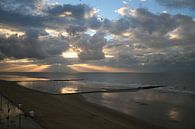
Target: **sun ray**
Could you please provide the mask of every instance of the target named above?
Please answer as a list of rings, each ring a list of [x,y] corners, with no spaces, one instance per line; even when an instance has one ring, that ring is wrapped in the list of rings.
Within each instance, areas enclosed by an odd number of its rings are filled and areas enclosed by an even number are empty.
[[[124,68],[113,67],[109,66],[101,66],[89,64],[74,64],[72,65],[68,65],[69,68],[77,72],[132,72],[128,69]]]

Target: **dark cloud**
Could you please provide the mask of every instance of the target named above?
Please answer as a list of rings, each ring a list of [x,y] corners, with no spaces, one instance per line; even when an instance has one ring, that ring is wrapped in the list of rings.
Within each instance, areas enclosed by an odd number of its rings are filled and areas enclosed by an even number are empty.
[[[125,31],[129,29],[130,26],[132,21],[127,17],[123,17],[118,20],[113,22],[111,22],[111,24],[110,28],[109,28],[111,33],[117,34],[121,34],[120,33]]]
[[[126,12],[119,12],[124,16],[116,21],[112,22],[111,26],[108,27],[108,30],[118,38],[118,40],[111,40],[112,43],[105,48],[109,49],[115,56],[115,62],[121,63],[121,61],[123,65],[128,65],[130,66],[135,64],[138,66],[158,66],[162,67],[164,65],[172,67],[179,66],[187,66],[187,64],[191,66],[194,65],[195,60],[193,56],[189,56],[194,54],[193,48],[195,41],[194,35],[195,33],[194,25],[195,27],[195,22],[191,17],[183,15],[171,15],[167,13],[158,14],[154,14],[145,9],[127,9],[125,6]],[[128,39],[129,42],[124,42],[123,38]]]
[[[39,27],[43,26],[43,24],[46,19],[44,17],[40,16],[36,16],[28,15],[20,14],[16,12],[12,12],[3,10],[0,6],[0,23],[2,23],[13,26],[22,27],[30,27],[34,26],[35,27]]]
[[[87,28],[87,27],[79,25],[74,24],[76,25],[72,24],[70,24],[69,27],[68,25],[66,29],[69,34],[74,36],[75,35],[76,35],[80,32],[84,32]]]
[[[5,36],[1,36],[0,39],[0,51],[2,54],[0,55],[4,55],[4,58],[12,57],[19,58],[32,58],[43,59],[52,56],[61,54],[64,51],[69,47],[64,39],[53,39],[47,38],[43,40],[39,40],[38,37],[39,36],[43,36],[47,34],[47,33],[42,30],[33,29],[29,29],[31,30],[28,30],[26,35],[24,36],[17,37],[17,35],[14,35],[7,38]]]
[[[125,64],[128,64],[129,66],[136,65],[140,65],[137,63],[141,62],[135,57],[133,56],[135,55],[131,55],[123,54],[122,53],[118,55],[118,62]]]
[[[0,23],[2,23],[18,27],[22,27],[23,29],[26,27],[37,27],[41,28],[50,27],[56,29],[63,28],[65,29],[69,27],[69,25],[72,26],[76,26],[71,30],[75,31],[76,27],[80,27],[76,30],[80,30],[81,26],[85,26],[89,24],[90,24],[93,28],[95,24],[97,24],[97,18],[95,15],[95,9],[92,8],[84,4],[74,5],[64,4],[66,5],[51,5],[47,4],[46,0],[20,0],[22,1],[14,0],[3,0],[1,1],[0,2],[0,16],[1,14]],[[71,16],[64,16],[60,17],[60,15],[65,13],[67,12],[71,12]],[[96,23],[92,23],[92,22],[96,22]]]
[[[6,38],[1,38],[0,41],[0,49],[1,53],[3,53],[8,59],[8,57],[23,58],[43,58],[47,56],[45,52],[43,52],[43,46],[39,44],[36,42],[32,42],[25,40],[21,39],[17,39],[17,37],[13,37],[12,35],[12,37],[5,39]]]
[[[46,0],[1,0],[0,2],[0,6],[4,11],[8,11],[13,13],[14,12],[25,15],[36,15],[40,14],[41,10],[43,9],[44,5],[46,2]]]
[[[88,6],[84,4],[74,5],[66,4],[68,5],[56,5],[52,7],[49,7],[47,11],[49,14],[59,16],[64,14],[65,16],[67,11],[69,13],[71,13],[67,16],[74,17],[80,19],[85,18],[85,17],[87,14],[88,13],[93,10],[91,9],[93,8],[91,8]]]
[[[59,55],[68,48],[68,44],[63,36],[59,36],[54,38],[49,37],[49,34],[45,32],[45,28],[50,28],[55,30],[65,31],[70,35],[77,35],[85,30],[90,27],[95,28],[100,25],[98,21],[96,16],[94,16],[95,10],[84,4],[76,5],[48,5],[45,0],[19,0],[21,1],[15,0],[2,0],[0,3],[0,25],[16,28],[20,31],[24,31],[25,35],[17,38],[17,35],[13,35],[7,39],[5,35],[1,35],[0,40],[0,58],[2,59],[7,57],[24,58],[36,58],[41,59],[48,58],[51,56]],[[89,50],[89,52],[102,58],[105,56],[102,52]],[[71,12],[70,18],[65,16],[61,17],[60,15],[66,12]],[[81,58],[85,58],[84,53],[80,53]],[[43,40],[38,38],[41,36],[46,38]]]
[[[191,8],[191,9],[195,10],[195,1],[193,0],[156,0],[156,1],[165,6],[167,6],[173,8],[183,8],[183,7],[187,8]]]
[[[150,12],[146,9],[139,8],[135,9],[124,7],[116,11],[123,16],[116,20],[102,19],[96,15],[96,11],[95,9],[84,4],[74,5],[67,4],[63,5],[56,4],[56,5],[47,4],[46,0],[0,0],[0,27],[14,28],[18,31],[24,32],[23,36],[14,35],[8,36],[2,32],[0,35],[0,59],[8,58],[12,57],[17,58],[29,58],[42,59],[38,62],[56,64],[66,64],[67,62],[59,55],[63,52],[71,47],[77,51],[80,61],[96,60],[101,62],[105,57],[105,50],[115,57],[111,59],[106,63],[112,62],[115,66],[118,64],[128,66],[159,66],[168,65],[166,66],[186,65],[193,66],[195,61],[194,55],[195,31],[195,22],[191,17],[183,15],[172,15],[167,13],[157,14]],[[191,0],[187,1],[181,0],[180,1],[156,0],[160,3],[170,7],[188,7],[194,9],[194,2]],[[92,36],[85,34],[86,31],[92,29],[97,33]],[[48,29],[53,30],[58,34],[54,36],[44,31]],[[62,32],[68,33],[63,37]],[[109,40],[108,42],[105,37]]]
[[[84,34],[86,35],[81,35],[79,39],[77,41],[75,45],[80,49],[82,50],[78,53],[79,59],[84,60],[98,60],[106,58],[104,57],[103,48],[107,41],[106,41],[105,37],[104,39],[105,34],[100,32],[98,33],[94,34],[96,35],[91,36]]]
[[[129,36],[131,42],[138,42],[142,43],[151,48],[161,48],[168,47],[176,45],[186,45],[193,44],[195,39],[191,36],[195,33],[194,30],[195,23],[193,19],[191,17],[182,15],[175,15],[175,16],[168,14],[163,14],[165,13],[158,15],[154,14],[145,9],[135,9],[137,10],[133,10],[133,14],[129,13],[126,14],[124,18],[119,19],[116,23],[123,23],[118,25],[113,25],[110,30],[111,33],[123,35],[123,33],[128,33],[132,36]],[[112,27],[113,28],[118,28],[113,31]]]
[[[91,18],[88,20],[88,27],[94,29],[98,29],[102,26],[102,22],[96,17],[95,16]]]

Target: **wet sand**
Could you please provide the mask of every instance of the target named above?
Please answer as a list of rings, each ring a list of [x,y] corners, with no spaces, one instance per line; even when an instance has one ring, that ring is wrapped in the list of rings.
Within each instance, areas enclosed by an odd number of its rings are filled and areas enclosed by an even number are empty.
[[[38,123],[45,129],[163,129],[157,126],[149,124],[143,121],[139,120],[135,118],[110,109],[87,102],[82,96],[78,94],[60,95],[54,95],[37,91],[32,90],[19,86],[16,82],[0,81],[0,93],[9,98],[16,105],[20,103],[22,104],[22,109],[27,115],[31,110],[35,111],[35,115],[34,120]]]

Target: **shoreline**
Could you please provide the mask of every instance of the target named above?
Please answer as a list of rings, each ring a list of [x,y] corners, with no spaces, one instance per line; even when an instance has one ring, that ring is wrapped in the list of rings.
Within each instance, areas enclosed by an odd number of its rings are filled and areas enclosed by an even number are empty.
[[[149,124],[143,121],[137,119],[133,117],[102,106],[98,105],[88,102],[84,99],[82,95],[78,94],[64,94],[59,95],[44,93],[26,88],[18,85],[16,82],[0,81],[0,92],[10,100],[16,105],[22,102],[22,109],[27,115],[30,110],[35,110],[35,116],[34,120],[38,123],[44,128],[49,129],[66,129],[64,128],[73,129],[163,129],[155,125]]]

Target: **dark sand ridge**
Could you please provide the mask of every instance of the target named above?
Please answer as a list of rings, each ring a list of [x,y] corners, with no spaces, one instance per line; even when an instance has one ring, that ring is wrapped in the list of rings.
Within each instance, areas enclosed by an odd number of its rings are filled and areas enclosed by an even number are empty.
[[[0,93],[10,99],[16,105],[20,103],[22,104],[22,109],[27,115],[30,110],[35,111],[35,115],[34,119],[45,129],[162,129],[155,125],[151,125],[135,118],[118,112],[114,111],[110,109],[93,104],[88,102],[83,99],[81,95],[77,94],[67,95],[54,95],[37,91],[31,90],[20,86],[15,82],[0,81]]]

